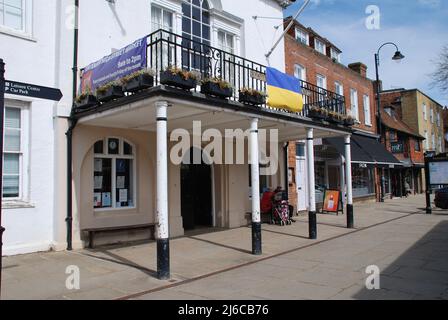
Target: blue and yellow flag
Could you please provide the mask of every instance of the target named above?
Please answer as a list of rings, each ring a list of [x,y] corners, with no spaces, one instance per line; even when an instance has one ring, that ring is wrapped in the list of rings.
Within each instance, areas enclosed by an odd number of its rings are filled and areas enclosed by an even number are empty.
[[[294,77],[281,72],[273,68],[267,68],[267,78],[268,106],[279,109],[285,109],[294,112],[301,112],[303,108],[303,101],[302,90],[300,84],[300,80]]]

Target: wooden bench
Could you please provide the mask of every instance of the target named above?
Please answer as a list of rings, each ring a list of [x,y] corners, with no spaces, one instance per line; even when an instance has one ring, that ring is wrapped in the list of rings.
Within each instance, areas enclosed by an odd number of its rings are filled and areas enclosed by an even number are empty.
[[[110,232],[114,231],[131,230],[137,230],[150,228],[151,230],[151,234],[154,235],[155,229],[155,223],[149,223],[151,224],[146,224],[127,226],[108,227],[100,228],[90,228],[84,229],[81,231],[86,232],[89,234],[89,248],[93,250],[94,244],[94,237],[96,233]]]

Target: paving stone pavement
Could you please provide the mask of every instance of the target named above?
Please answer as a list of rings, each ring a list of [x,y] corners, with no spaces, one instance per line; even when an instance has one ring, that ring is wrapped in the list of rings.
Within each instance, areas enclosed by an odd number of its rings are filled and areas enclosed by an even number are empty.
[[[252,300],[263,299],[448,299],[448,211],[436,210],[432,216],[421,212],[424,196],[417,196],[406,199],[390,200],[385,203],[360,204],[356,206],[356,230],[345,229],[345,215],[318,215],[318,241],[307,240],[307,216],[298,217],[296,223],[286,227],[263,225],[263,256],[257,257],[250,255],[250,228],[241,228],[171,240],[172,281],[160,281],[155,278],[156,260],[155,244],[151,243],[67,252],[50,252],[4,258],[2,299],[152,299],[195,300],[208,299],[231,300],[246,299]],[[380,290],[367,290],[365,284],[367,278],[366,267],[371,265],[377,265],[381,271]],[[65,272],[68,265],[78,266],[81,274],[81,290],[68,290],[65,285],[68,276]]]

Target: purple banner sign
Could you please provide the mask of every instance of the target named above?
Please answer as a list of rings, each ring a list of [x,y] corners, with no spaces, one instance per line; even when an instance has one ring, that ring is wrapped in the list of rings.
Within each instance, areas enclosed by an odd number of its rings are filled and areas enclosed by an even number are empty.
[[[94,93],[96,89],[110,82],[118,80],[128,75],[147,67],[147,38],[145,37],[136,41],[130,45],[115,52],[110,55],[104,57],[100,60],[91,64],[82,70],[81,74],[80,89],[82,93],[89,92]]]

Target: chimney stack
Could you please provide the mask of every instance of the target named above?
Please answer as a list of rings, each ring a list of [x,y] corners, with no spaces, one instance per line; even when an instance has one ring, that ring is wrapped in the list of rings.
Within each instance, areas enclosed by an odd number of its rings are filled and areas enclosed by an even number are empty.
[[[348,67],[354,71],[358,73],[362,76],[366,78],[367,76],[367,66],[364,64],[360,62],[356,62],[356,63],[349,64]]]

